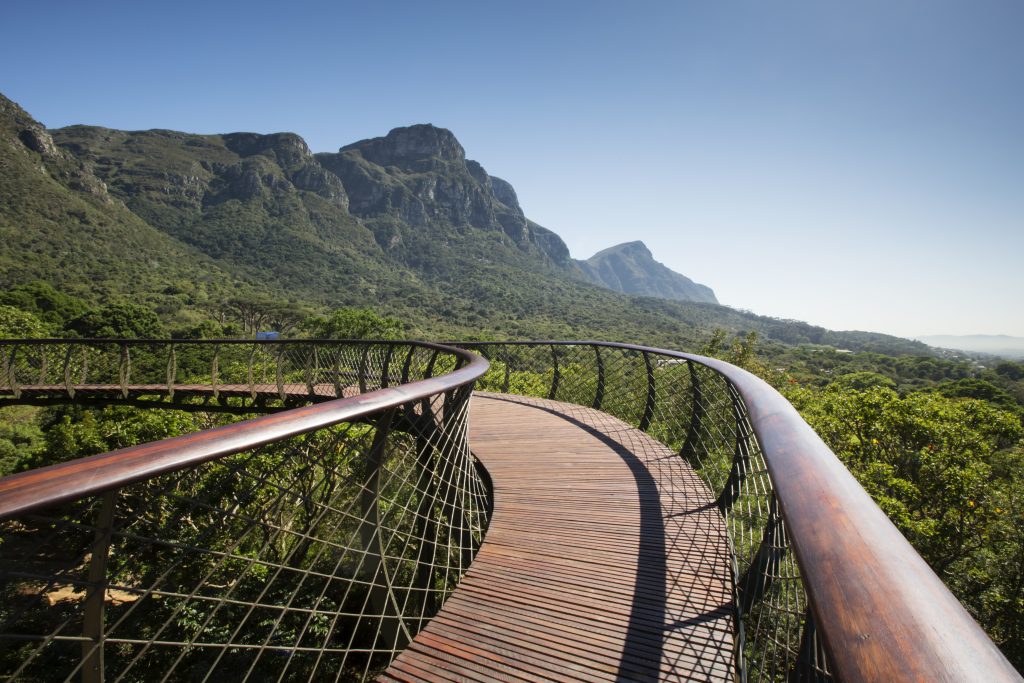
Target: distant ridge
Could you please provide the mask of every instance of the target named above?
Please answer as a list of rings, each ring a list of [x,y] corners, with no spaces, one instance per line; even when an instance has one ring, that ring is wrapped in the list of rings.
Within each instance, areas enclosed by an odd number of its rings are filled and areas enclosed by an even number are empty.
[[[1024,337],[1017,337],[1005,335],[931,335],[914,337],[919,341],[933,347],[957,350],[974,353],[981,353],[1018,359],[1024,359]]]
[[[719,303],[711,288],[697,283],[654,260],[652,253],[642,241],[632,241],[605,249],[586,260],[577,262],[586,277],[595,283],[613,290],[629,294],[651,296],[681,301],[691,301],[709,303]]]

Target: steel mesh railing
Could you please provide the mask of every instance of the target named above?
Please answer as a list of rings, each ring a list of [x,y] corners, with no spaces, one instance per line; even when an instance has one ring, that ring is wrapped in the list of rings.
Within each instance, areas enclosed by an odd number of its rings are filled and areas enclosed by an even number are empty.
[[[285,407],[361,393],[413,381],[431,366],[444,362],[445,356],[418,348],[402,348],[390,343],[333,344],[307,340],[271,341],[217,341],[51,340],[0,340],[0,405],[19,403],[111,402],[145,405],[151,400],[176,402],[187,410],[198,403],[211,410],[217,407],[239,411],[255,406],[261,412],[272,406]]]
[[[67,399],[145,397],[154,405],[174,400],[176,384],[200,404],[221,388],[214,400],[246,412],[294,400],[368,393],[62,465],[0,479],[0,671],[14,680],[100,680],[347,680],[364,678],[385,667],[435,613],[470,564],[486,528],[490,504],[488,482],[467,448],[467,409],[473,381],[486,364],[454,349],[411,343],[184,344],[82,342],[6,347],[3,393]],[[113,480],[84,490],[82,481]],[[70,372],[73,383],[54,382]]]
[[[726,377],[690,356],[623,345],[580,342],[480,343],[461,343],[461,347],[480,352],[490,360],[490,368],[477,384],[480,390],[531,395],[600,409],[644,430],[685,458],[702,477],[724,518],[734,556],[735,604],[738,621],[737,673],[741,680],[827,680],[831,678],[822,646],[813,627],[799,567],[790,546],[761,449],[752,429],[743,399]]]
[[[465,351],[420,343],[29,341],[0,341],[0,404],[111,403],[246,414],[290,410],[192,435],[106,454],[0,479],[0,672],[20,680],[209,680],[225,674],[232,680],[359,680],[384,667],[437,610],[473,558],[487,523],[491,503],[487,475],[472,457],[466,441],[468,403],[474,380],[481,389],[556,400],[600,409],[647,432],[687,460],[706,482],[708,505],[721,511],[733,562],[738,680],[1021,680],[1016,672],[839,462],[788,404],[761,381],[721,361],[645,347],[591,342],[504,342],[463,344],[489,358],[490,366]]]

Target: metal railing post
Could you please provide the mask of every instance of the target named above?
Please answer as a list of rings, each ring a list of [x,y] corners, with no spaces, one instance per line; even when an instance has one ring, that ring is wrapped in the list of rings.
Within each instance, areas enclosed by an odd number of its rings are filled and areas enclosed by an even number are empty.
[[[593,347],[595,353],[597,372],[598,373],[594,399],[591,407],[599,411],[602,405],[605,389],[605,370],[603,360],[599,346],[595,344]]]
[[[83,683],[101,683],[104,679],[104,616],[107,581],[107,568],[112,537],[112,530],[117,490],[104,493],[97,519],[95,539],[92,546],[83,618],[83,635],[87,640],[83,641],[82,652],[81,678]]]
[[[741,487],[750,469],[751,441],[753,434],[746,416],[746,412],[741,397],[730,382],[728,389],[732,403],[732,411],[736,427],[736,436],[733,459],[729,475],[715,503],[724,514],[728,510],[739,496]]]
[[[553,374],[549,394],[547,398],[550,400],[554,400],[557,394],[560,378],[560,371],[556,346],[551,345],[551,352],[553,368]]]
[[[129,394],[128,384],[129,385],[131,370],[131,361],[129,348],[127,343],[122,342],[120,345],[120,352],[119,371],[118,369],[120,387],[123,398],[127,399]]]
[[[642,352],[646,370],[647,386],[647,392],[645,406],[643,415],[638,427],[642,431],[647,431],[653,418],[656,405],[656,393],[654,368],[649,354],[646,351]]]

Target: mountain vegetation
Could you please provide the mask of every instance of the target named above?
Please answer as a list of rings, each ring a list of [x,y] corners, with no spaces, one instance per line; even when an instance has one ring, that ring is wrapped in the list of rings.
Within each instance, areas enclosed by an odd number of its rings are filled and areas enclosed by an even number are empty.
[[[0,234],[6,246],[0,258],[0,284],[10,291],[38,281],[91,307],[123,298],[156,310],[168,335],[249,333],[240,311],[254,308],[320,316],[342,307],[370,308],[403,321],[410,335],[428,337],[591,337],[697,349],[715,327],[738,333],[756,330],[767,343],[820,344],[887,353],[923,353],[925,345],[884,335],[834,332],[799,322],[777,320],[713,304],[711,291],[695,290],[697,300],[670,300],[649,294],[681,295],[671,287],[688,280],[639,253],[629,263],[633,279],[620,275],[619,282],[648,282],[624,294],[590,282],[581,262],[573,261],[559,236],[525,217],[512,186],[469,159],[452,132],[428,124],[396,129],[384,137],[348,144],[335,153],[313,154],[301,138],[292,133],[200,135],[161,130],[127,132],[83,125],[49,131],[14,103],[0,96]]]

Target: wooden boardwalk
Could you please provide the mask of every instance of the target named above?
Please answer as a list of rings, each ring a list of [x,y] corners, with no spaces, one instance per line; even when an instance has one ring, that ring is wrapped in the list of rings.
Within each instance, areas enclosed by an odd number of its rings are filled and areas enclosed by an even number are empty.
[[[495,680],[604,681],[734,681],[735,642],[730,557],[725,527],[707,487],[673,451],[618,419],[593,409],[545,400],[478,392],[474,395],[469,423],[471,448],[490,473],[494,484],[494,513],[482,547],[460,585],[429,624],[379,679],[386,681],[491,681]],[[335,385],[287,384],[219,385],[220,396],[280,398],[335,398]],[[76,386],[76,396],[120,397],[120,385]],[[167,396],[166,385],[128,385],[129,396]],[[22,396],[62,395],[64,386],[21,386]],[[175,385],[175,396],[211,396],[211,386]],[[343,387],[343,395],[358,394],[356,387]]]
[[[471,407],[470,432],[472,450],[492,475],[495,491],[494,514],[483,545],[463,581],[436,616],[380,678],[385,681],[465,680],[638,681],[662,680],[731,681],[734,677],[734,624],[731,603],[731,564],[724,524],[705,485],[673,452],[643,433],[606,414],[578,406],[522,397],[476,394]]]

